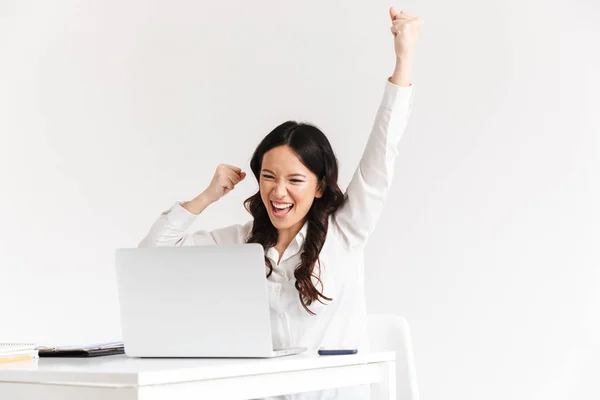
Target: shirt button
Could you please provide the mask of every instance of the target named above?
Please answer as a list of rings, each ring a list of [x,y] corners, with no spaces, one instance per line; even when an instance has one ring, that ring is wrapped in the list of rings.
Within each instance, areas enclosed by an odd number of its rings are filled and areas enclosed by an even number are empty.
[[[285,319],[285,312],[284,314],[283,312],[279,314],[280,319]]]

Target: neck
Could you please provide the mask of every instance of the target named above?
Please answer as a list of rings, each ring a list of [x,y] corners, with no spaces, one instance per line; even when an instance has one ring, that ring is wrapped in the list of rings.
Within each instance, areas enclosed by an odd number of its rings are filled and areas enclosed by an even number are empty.
[[[305,221],[301,219],[301,221],[294,225],[288,228],[278,230],[278,240],[277,247],[281,247],[286,248],[293,239],[296,236],[303,226]]]

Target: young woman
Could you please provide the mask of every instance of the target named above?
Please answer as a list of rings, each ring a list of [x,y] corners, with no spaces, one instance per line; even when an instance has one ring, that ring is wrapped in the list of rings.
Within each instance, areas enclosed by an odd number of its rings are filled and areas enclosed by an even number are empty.
[[[381,103],[362,158],[345,194],[338,187],[338,167],[335,155],[326,136],[316,126],[288,121],[278,126],[263,139],[256,149],[250,163],[252,172],[259,183],[259,191],[245,202],[246,209],[253,215],[253,221],[208,232],[185,233],[196,216],[233,189],[247,175],[239,167],[219,164],[210,185],[193,200],[175,204],[158,218],[139,247],[257,243],[262,244],[265,250],[266,279],[268,287],[274,348],[305,347],[314,353],[319,348],[365,348],[366,341],[365,326],[366,312],[363,279],[363,251],[368,238],[375,227],[391,183],[398,143],[405,129],[411,108],[413,87],[409,80],[417,37],[423,23],[422,19],[390,8],[396,58],[396,66],[386,85]]]

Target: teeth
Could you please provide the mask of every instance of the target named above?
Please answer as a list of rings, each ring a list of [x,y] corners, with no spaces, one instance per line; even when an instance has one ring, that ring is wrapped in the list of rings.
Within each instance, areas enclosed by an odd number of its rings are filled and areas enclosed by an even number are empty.
[[[292,203],[287,203],[275,204],[273,201],[272,204],[275,208],[280,209],[284,209],[292,206]]]

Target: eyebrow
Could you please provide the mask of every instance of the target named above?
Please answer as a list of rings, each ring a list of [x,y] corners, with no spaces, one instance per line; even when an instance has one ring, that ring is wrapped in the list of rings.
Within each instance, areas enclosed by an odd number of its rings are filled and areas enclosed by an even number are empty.
[[[297,176],[302,177],[306,179],[306,176],[305,176],[301,174],[295,173],[297,174],[291,174],[287,176],[290,177]],[[272,174],[275,175],[275,173],[270,170],[266,169],[263,169],[262,172],[267,172]]]

